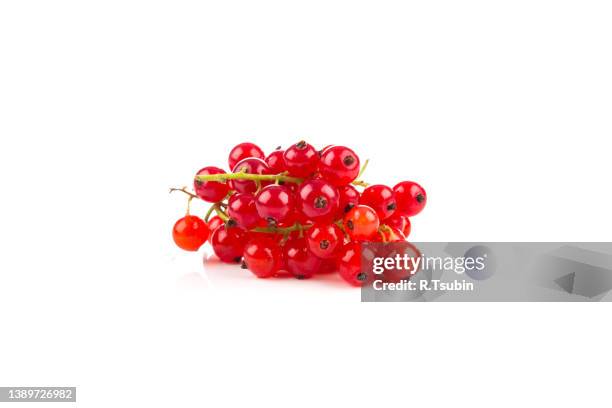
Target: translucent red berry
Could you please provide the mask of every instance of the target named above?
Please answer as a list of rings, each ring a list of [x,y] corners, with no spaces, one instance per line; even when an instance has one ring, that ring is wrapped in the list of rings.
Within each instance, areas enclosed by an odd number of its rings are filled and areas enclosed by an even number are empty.
[[[293,176],[302,177],[307,177],[315,173],[319,162],[319,154],[313,146],[304,141],[300,141],[287,149],[284,153],[284,161],[286,170]]]
[[[272,174],[278,174],[284,172],[286,169],[284,159],[284,150],[275,150],[266,157],[265,160],[266,164],[268,165],[270,169]]]
[[[212,235],[211,244],[215,253],[221,261],[229,263],[237,263],[241,260],[247,237],[246,233],[241,229],[237,227],[231,227],[224,225],[215,230]]]
[[[194,182],[194,189],[196,193],[202,200],[215,203],[223,199],[227,194],[229,190],[229,186],[225,183],[216,181],[202,181],[195,179]],[[217,167],[207,166],[198,171],[197,175],[202,175],[225,174],[224,170]]]
[[[270,238],[258,236],[249,240],[244,249],[243,260],[250,271],[260,278],[267,278],[276,274],[282,265],[281,260],[281,252],[277,242]]]
[[[314,255],[309,249],[305,239],[292,239],[287,241],[283,248],[285,264],[288,271],[294,276],[299,279],[306,279],[312,277],[320,268],[322,264],[322,260]]]
[[[339,209],[342,214],[346,213],[352,209],[355,206],[359,204],[360,194],[356,188],[349,184],[338,188],[339,194]]]
[[[260,219],[256,207],[255,198],[252,194],[246,193],[235,193],[228,199],[228,214],[230,217],[229,224],[234,223],[238,226],[244,229],[249,229],[254,227],[259,223]]]
[[[229,155],[228,160],[229,169],[233,169],[238,162],[246,158],[250,158],[251,157],[255,158],[264,159],[265,157],[264,153],[261,148],[254,144],[249,142],[245,142],[237,145],[231,150]]]
[[[295,209],[295,200],[292,191],[287,187],[279,185],[269,185],[261,189],[262,190],[256,195],[255,202],[259,216],[267,222],[269,226],[277,226],[279,223],[284,221]]]
[[[177,246],[186,251],[197,251],[208,239],[210,232],[208,225],[203,220],[196,216],[187,215],[176,222],[173,228],[173,239]]]
[[[343,221],[347,232],[352,239],[357,241],[368,240],[374,237],[378,230],[380,222],[377,213],[371,208],[364,205],[358,205],[349,211],[345,216]]]
[[[367,271],[362,271],[361,264],[362,266],[361,257],[361,246],[359,242],[350,242],[341,249],[339,256],[338,267],[338,271],[341,277],[353,286],[362,286],[367,282],[369,277]]]
[[[366,205],[375,210],[381,221],[389,217],[395,213],[397,206],[395,195],[392,189],[384,185],[378,184],[369,186],[361,193],[360,204]]]
[[[389,226],[396,228],[401,231],[405,238],[407,238],[411,231],[411,224],[409,218],[396,212],[395,214],[385,220],[384,223]]]
[[[316,224],[307,230],[307,238],[308,246],[311,252],[318,257],[323,258],[333,258],[336,254],[338,250],[342,245],[344,237],[342,230],[334,224]]]
[[[307,181],[301,184],[298,190],[298,208],[304,215],[313,220],[330,219],[335,215],[339,206],[339,194],[337,189],[332,185],[326,181],[321,179]]]
[[[246,158],[236,164],[236,165],[233,169],[233,173],[244,172],[250,174],[271,174],[270,170],[266,163],[262,159],[256,158]],[[254,193],[257,189],[257,185],[255,181],[245,180],[235,180],[231,180],[231,185],[234,190],[244,193]],[[270,184],[272,181],[262,181],[259,183],[263,186]]]
[[[336,186],[341,186],[349,184],[357,178],[360,168],[360,162],[358,157],[353,150],[343,146],[333,146],[326,149],[321,156],[319,166],[319,170],[324,179]]]
[[[425,206],[427,201],[427,196],[425,190],[417,183],[410,181],[404,181],[395,185],[393,189],[396,197],[397,205],[397,211],[403,215],[410,217],[415,215],[421,212]]]
[[[212,233],[218,228],[223,225],[224,225],[224,221],[218,216],[213,216],[215,217],[210,218],[208,222],[208,225],[210,233],[208,239],[209,243],[211,241]]]

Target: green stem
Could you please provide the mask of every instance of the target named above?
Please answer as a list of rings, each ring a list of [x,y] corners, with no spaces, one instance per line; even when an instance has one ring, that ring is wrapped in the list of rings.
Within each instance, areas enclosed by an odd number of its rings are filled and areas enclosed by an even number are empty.
[[[312,227],[312,224],[305,225],[299,224],[301,223],[297,223],[293,225],[288,227],[256,227],[250,231],[265,233],[288,234],[292,232],[305,230]]]
[[[299,183],[303,182],[303,179],[294,177],[288,176],[283,173],[275,175],[259,174],[252,174],[241,172],[236,173],[228,173],[204,175],[195,175],[195,181],[215,181],[224,182],[228,180],[234,180],[267,181],[279,182],[280,181],[299,184]]]
[[[183,192],[192,198],[199,198],[198,196],[188,191],[187,192],[187,187],[183,187],[181,188],[170,188],[170,193],[177,191]]]
[[[361,168],[355,181],[352,182],[353,185],[364,187],[368,187],[369,185],[367,182],[360,180],[361,177],[364,173],[369,163],[369,159],[367,159]]]
[[[369,163],[369,159],[366,159],[365,163],[364,163],[359,172],[357,178],[358,179],[362,176],[366,169]]]

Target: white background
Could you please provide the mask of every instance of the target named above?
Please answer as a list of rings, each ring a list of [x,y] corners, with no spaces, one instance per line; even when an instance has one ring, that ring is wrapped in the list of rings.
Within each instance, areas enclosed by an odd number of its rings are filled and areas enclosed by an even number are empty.
[[[293,406],[401,404],[436,406],[587,406],[609,401],[608,387],[610,306],[595,304],[360,304],[359,292],[332,280],[257,280],[235,267],[202,266],[202,254],[181,253],[172,246],[169,229],[185,209],[183,197],[167,195],[167,187],[188,185],[195,171],[206,165],[225,166],[228,150],[236,143],[250,139],[268,150],[305,138],[316,145],[346,144],[371,161],[366,180],[387,183],[414,178],[427,188],[429,201],[426,210],[413,220],[413,240],[538,241],[609,241],[612,227],[609,152],[612,104],[612,8],[607,1],[333,1],[146,1],[5,1],[0,4],[0,165],[2,177],[0,225],[0,385],[78,385],[78,406]]]

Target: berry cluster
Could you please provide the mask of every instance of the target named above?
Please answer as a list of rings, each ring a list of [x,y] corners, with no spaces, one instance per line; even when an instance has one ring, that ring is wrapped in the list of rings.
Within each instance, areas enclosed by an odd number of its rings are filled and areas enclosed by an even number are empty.
[[[181,248],[188,251],[196,251],[208,240],[221,262],[241,263],[260,279],[289,273],[299,279],[311,278],[314,274],[337,272],[348,282],[360,287],[369,277],[361,271],[360,241],[388,242],[405,241],[411,230],[410,218],[423,210],[427,199],[425,190],[417,183],[403,180],[392,188],[381,184],[369,185],[359,179],[367,164],[360,168],[360,158],[348,147],[330,145],[319,151],[303,140],[284,150],[279,148],[266,156],[260,147],[252,143],[241,143],[230,151],[228,162],[231,173],[212,166],[202,168],[195,176],[193,194],[185,188],[179,190],[187,194],[190,200],[197,198],[213,204],[204,219],[188,214],[177,221],[173,229],[174,242]]]

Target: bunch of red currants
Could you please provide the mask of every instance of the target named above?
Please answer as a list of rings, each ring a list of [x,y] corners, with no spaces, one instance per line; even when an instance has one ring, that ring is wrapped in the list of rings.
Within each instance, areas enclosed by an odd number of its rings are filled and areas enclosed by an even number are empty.
[[[411,230],[410,217],[422,212],[427,200],[426,192],[418,183],[403,180],[392,188],[381,184],[369,185],[359,179],[368,163],[361,166],[359,157],[349,147],[330,145],[319,151],[303,140],[284,150],[278,148],[266,157],[260,147],[252,143],[241,143],[230,151],[228,162],[231,174],[218,167],[204,167],[195,176],[193,193],[184,188],[179,190],[187,194],[190,202],[195,198],[213,203],[204,219],[188,214],[177,221],[173,229],[174,242],[181,248],[188,251],[196,251],[208,240],[221,262],[239,263],[260,278],[290,274],[299,279],[309,278],[316,274],[337,272],[350,284],[361,287],[368,279],[367,273],[361,270],[361,241],[386,242],[405,241]]]

